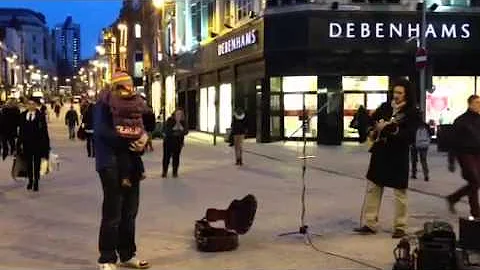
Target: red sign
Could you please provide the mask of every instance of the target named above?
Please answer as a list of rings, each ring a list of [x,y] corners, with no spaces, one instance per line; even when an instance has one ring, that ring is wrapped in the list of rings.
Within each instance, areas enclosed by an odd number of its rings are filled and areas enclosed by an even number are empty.
[[[425,68],[427,65],[427,51],[423,48],[418,48],[416,54],[415,59],[416,67],[419,69]]]

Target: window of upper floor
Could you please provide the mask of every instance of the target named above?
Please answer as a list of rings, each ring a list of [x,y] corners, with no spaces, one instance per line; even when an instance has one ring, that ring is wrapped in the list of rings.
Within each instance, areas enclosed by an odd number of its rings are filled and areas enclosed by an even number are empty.
[[[249,18],[250,14],[250,13],[254,11],[254,0],[235,0],[236,20],[238,22]]]

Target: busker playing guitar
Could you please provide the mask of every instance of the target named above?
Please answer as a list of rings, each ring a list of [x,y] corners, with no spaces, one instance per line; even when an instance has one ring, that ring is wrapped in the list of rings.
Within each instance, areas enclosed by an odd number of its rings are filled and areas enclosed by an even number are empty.
[[[375,126],[370,135],[373,142],[370,149],[371,155],[370,163],[367,174],[367,192],[362,210],[361,227],[353,230],[362,234],[375,234],[378,221],[378,215],[383,194],[384,187],[389,187],[394,189],[395,199],[395,213],[393,238],[400,238],[406,235],[407,225],[407,192],[409,176],[409,168],[410,146],[414,141],[416,128],[415,124],[419,116],[418,111],[415,106],[415,93],[410,86],[409,81],[403,79],[393,84],[393,93],[390,93],[389,101],[381,105],[371,117],[375,122]]]

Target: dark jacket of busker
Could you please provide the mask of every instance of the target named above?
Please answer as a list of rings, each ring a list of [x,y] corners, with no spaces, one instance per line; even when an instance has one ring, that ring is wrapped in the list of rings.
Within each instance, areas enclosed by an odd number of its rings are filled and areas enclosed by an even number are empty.
[[[450,149],[453,154],[480,154],[480,115],[469,110],[457,118],[454,122],[449,144],[450,144]]]
[[[385,140],[380,140],[374,143],[371,149],[371,159],[366,178],[380,186],[398,189],[404,189],[408,188],[409,172],[409,156],[410,146],[414,143],[419,114],[416,108],[407,104],[400,110],[398,114],[404,116],[398,125],[398,132],[387,133]],[[382,119],[386,121],[390,121],[393,114],[393,109],[389,102],[383,104],[372,114],[372,119],[375,123]],[[391,129],[392,130],[396,129],[391,125],[387,125],[384,129],[384,131]]]
[[[172,147],[183,147],[184,143],[184,138],[188,133],[186,122],[182,120],[183,121],[180,121],[181,126],[182,124],[183,130],[176,130],[174,129],[176,122],[173,116],[168,118],[165,124],[163,132],[164,132],[164,143]]]

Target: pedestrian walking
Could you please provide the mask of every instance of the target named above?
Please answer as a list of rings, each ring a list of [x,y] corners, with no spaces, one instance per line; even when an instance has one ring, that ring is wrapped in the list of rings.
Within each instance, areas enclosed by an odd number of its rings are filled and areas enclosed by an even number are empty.
[[[16,140],[18,136],[18,128],[20,120],[20,110],[14,99],[10,99],[2,109],[1,112],[2,124],[2,145],[3,151],[2,156],[4,160],[8,155],[15,155],[16,149]]]
[[[371,136],[375,135],[374,142],[370,150],[371,154],[370,163],[366,177],[368,180],[366,193],[362,209],[361,226],[353,231],[363,234],[375,234],[377,229],[378,217],[380,207],[385,187],[393,188],[395,199],[395,213],[393,238],[400,238],[406,235],[407,225],[407,192],[409,176],[409,149],[415,138],[416,122],[419,115],[415,107],[415,93],[411,87],[409,81],[403,79],[396,82],[393,86],[393,94],[391,93],[388,101],[380,106],[371,117],[375,124]]]
[[[54,111],[57,118],[58,118],[60,117],[61,107],[59,102],[58,101],[55,105]]]
[[[170,161],[172,158],[173,175],[174,179],[178,177],[178,172],[180,161],[180,157],[182,149],[184,146],[184,138],[188,133],[187,126],[185,122],[184,112],[183,109],[177,108],[170,118],[168,118],[165,124],[164,130],[163,153],[163,168],[162,177],[165,178],[167,177]]]
[[[37,108],[37,104],[35,98],[30,98],[27,103],[27,111],[23,112],[20,116],[18,144],[18,153],[23,156],[27,164],[27,168],[28,182],[27,189],[37,192],[39,191],[40,170],[41,159],[44,158],[48,159],[50,150],[50,142],[47,124],[45,116]]]
[[[431,137],[433,133],[428,124],[419,119],[415,137],[415,143],[411,147],[411,161],[412,179],[417,179],[417,169],[418,159],[420,156],[420,161],[424,177],[424,181],[429,182],[429,177],[428,154],[429,147],[431,142]]]
[[[469,183],[455,192],[446,197],[450,212],[455,213],[455,205],[463,196],[468,196],[471,216],[476,218],[480,218],[480,208],[479,204],[478,191],[480,183],[480,96],[474,95],[468,98],[468,110],[454,121],[450,145],[450,151],[451,155],[456,157],[461,168],[462,177]],[[450,155],[450,161],[453,161]]]
[[[232,120],[231,129],[231,135],[232,137],[230,141],[232,142],[235,150],[236,165],[241,166],[243,165],[243,144],[245,136],[247,129],[247,121],[245,111],[241,108],[237,108],[234,112]]]
[[[71,105],[70,110],[66,113],[65,118],[65,124],[68,128],[69,134],[69,138],[70,140],[74,140],[75,138],[76,128],[79,124],[79,119],[78,114],[73,105]]]
[[[135,92],[132,78],[126,73],[122,72],[118,72],[112,75],[112,90],[102,94],[101,98],[103,102],[109,105],[112,115],[117,134],[124,142],[122,146],[116,148],[117,161],[119,165],[119,175],[122,187],[132,187],[132,181],[129,177],[129,173],[132,169],[131,166],[141,163],[136,162],[132,163],[129,161],[141,158],[138,153],[129,149],[131,143],[139,139],[142,135],[146,134],[143,122],[143,115],[149,109],[142,98]],[[141,181],[145,178],[144,174],[144,167],[139,168],[134,169],[142,173]]]
[[[143,115],[142,117],[144,126],[149,138],[147,142],[145,150],[150,152],[154,151],[152,141],[152,135],[155,130],[156,126],[156,119],[155,114],[152,107],[147,104],[147,102],[146,95],[142,93],[141,96],[145,102],[145,106],[147,106],[148,107],[146,111]]]
[[[90,102],[89,101],[87,105],[86,105],[82,115],[82,126],[85,132],[85,134],[87,153],[88,157],[95,157],[94,136],[93,120],[94,104]]]
[[[121,147],[124,142],[117,134],[110,108],[102,99],[99,99],[94,108],[94,143],[96,151],[96,169],[101,180],[103,195],[102,217],[99,235],[99,248],[100,256],[98,260],[100,270],[115,270],[118,257],[120,258],[121,266],[126,267],[140,269],[146,269],[151,266],[147,261],[141,260],[136,257],[136,245],[135,240],[136,228],[135,224],[139,206],[139,182],[140,172],[133,170],[129,173],[132,180],[132,187],[127,189],[121,187],[119,175],[119,164],[117,161],[116,148]],[[139,153],[143,151],[147,140],[147,136],[143,134],[140,139],[134,142],[130,145],[130,149]],[[144,166],[140,157],[131,161],[142,163],[131,167],[134,169]]]

